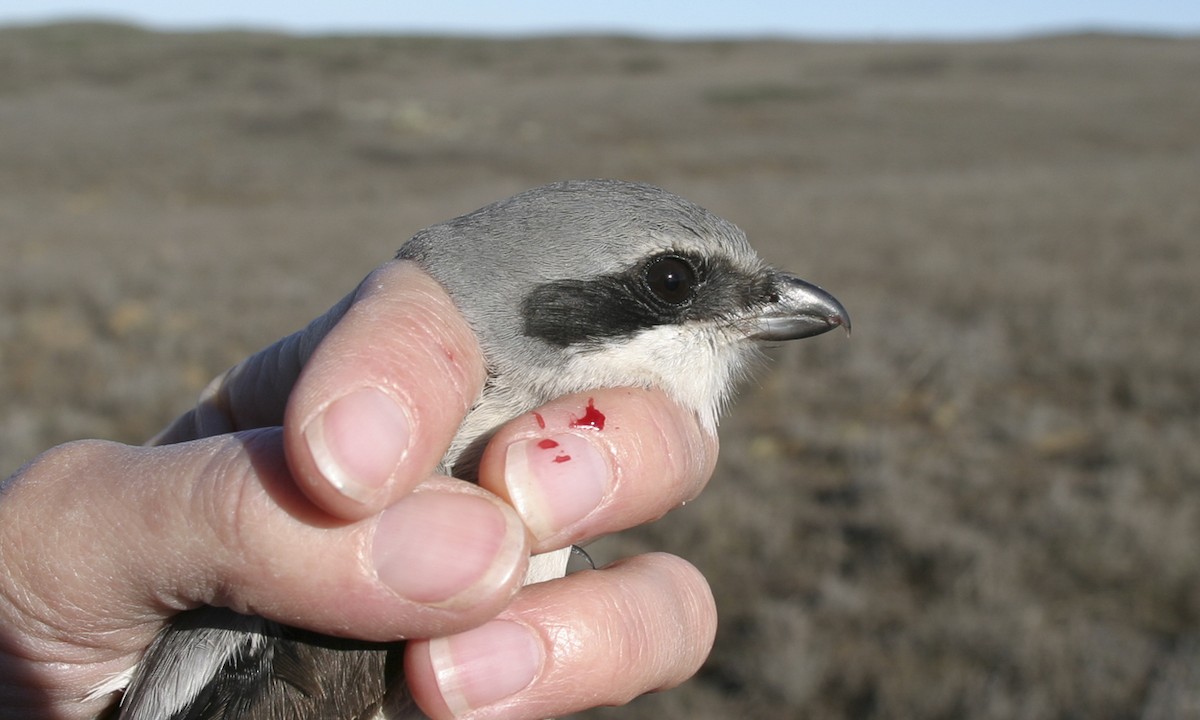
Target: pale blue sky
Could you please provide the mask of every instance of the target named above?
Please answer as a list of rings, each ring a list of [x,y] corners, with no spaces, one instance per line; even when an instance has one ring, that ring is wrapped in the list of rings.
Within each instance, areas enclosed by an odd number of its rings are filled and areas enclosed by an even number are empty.
[[[1008,0],[970,3],[935,0],[896,2],[805,3],[794,0],[743,1],[726,3],[640,0],[611,0],[601,3],[581,3],[570,0],[543,0],[504,3],[461,0],[410,2],[359,0],[320,3],[277,0],[167,3],[157,0],[0,0],[0,24],[39,22],[67,17],[99,17],[132,21],[158,28],[185,29],[234,26],[306,33],[345,32],[409,32],[511,34],[612,31],[676,37],[691,36],[764,35],[898,39],[911,38],[1001,37],[1039,32],[1098,30],[1184,34],[1200,34],[1200,0]]]

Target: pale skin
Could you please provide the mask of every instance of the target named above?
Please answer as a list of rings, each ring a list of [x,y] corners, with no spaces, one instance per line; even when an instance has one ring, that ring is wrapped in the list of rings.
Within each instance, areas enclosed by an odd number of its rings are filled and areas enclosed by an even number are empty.
[[[52,448],[6,480],[0,497],[0,718],[95,719],[116,696],[90,697],[88,692],[131,667],[154,636],[175,613],[206,603],[329,634],[378,641],[423,637],[408,644],[405,665],[413,695],[432,718],[543,718],[625,701],[645,692],[673,687],[692,675],[710,651],[717,621],[711,593],[699,571],[676,556],[650,554],[521,589],[528,553],[546,551],[645,523],[698,495],[713,470],[718,444],[691,414],[657,391],[618,388],[559,398],[506,424],[491,441],[482,460],[478,487],[432,472],[486,376],[475,338],[441,287],[413,266],[392,261],[377,270],[352,294],[304,330],[252,356],[211,385],[198,406],[164,430],[153,448],[88,439]],[[574,443],[580,456],[595,452],[590,486],[603,488],[593,509],[514,501],[510,446],[555,437]],[[609,418],[604,429],[571,427],[590,401]],[[408,436],[380,432],[399,419]],[[572,469],[554,478],[570,488]]]

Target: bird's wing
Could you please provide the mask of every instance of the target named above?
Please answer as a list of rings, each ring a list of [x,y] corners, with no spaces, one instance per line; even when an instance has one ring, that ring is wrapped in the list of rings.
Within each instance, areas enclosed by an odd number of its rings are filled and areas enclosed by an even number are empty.
[[[224,609],[207,607],[179,615],[149,649],[139,669],[122,702],[120,720],[280,720],[287,718],[315,718],[343,720],[366,720],[376,716],[386,690],[385,677],[400,666],[400,645],[367,644],[331,638],[277,625],[258,617],[242,615]]]

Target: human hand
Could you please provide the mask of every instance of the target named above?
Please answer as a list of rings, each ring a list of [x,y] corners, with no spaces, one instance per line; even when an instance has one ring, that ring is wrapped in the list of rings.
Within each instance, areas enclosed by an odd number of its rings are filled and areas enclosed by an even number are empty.
[[[693,567],[668,555],[647,555],[540,585],[519,588],[527,556],[647,522],[697,494],[712,471],[717,445],[692,416],[655,391],[614,389],[559,399],[509,423],[492,439],[480,465],[480,487],[431,474],[486,377],[472,333],[439,286],[411,265],[393,262],[378,269],[352,294],[304,330],[244,361],[209,388],[200,404],[160,434],[157,447],[134,447],[84,440],[51,449],[7,480],[0,496],[0,717],[95,718],[113,697],[88,698],[88,691],[132,667],[164,622],[181,610],[209,603],[329,634],[383,642],[405,637],[439,638],[408,643],[406,665],[410,688],[422,707],[436,719],[475,710],[473,717],[543,717],[626,700],[644,692],[672,686],[691,675],[707,655],[716,627],[708,585]],[[542,483],[529,444],[552,437],[584,461]],[[590,398],[609,418],[603,432],[572,429]]]

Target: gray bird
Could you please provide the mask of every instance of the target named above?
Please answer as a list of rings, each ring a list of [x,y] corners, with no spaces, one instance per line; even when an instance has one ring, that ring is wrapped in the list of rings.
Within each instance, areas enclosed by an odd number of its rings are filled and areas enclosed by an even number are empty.
[[[737,381],[752,367],[760,342],[813,337],[836,327],[851,328],[845,308],[827,292],[794,276],[766,266],[734,225],[679,197],[652,186],[610,180],[564,181],[533,189],[418,233],[401,248],[397,257],[416,262],[445,287],[478,336],[489,370],[488,381],[443,459],[441,471],[472,481],[481,447],[501,424],[558,396],[603,387],[660,387],[712,430]],[[408,699],[399,665],[402,644],[372,644],[323,636],[219,608],[204,608],[179,615],[148,649],[125,692],[119,717],[124,720],[297,719],[369,720],[425,717]],[[565,550],[531,559],[531,580],[563,575]]]

